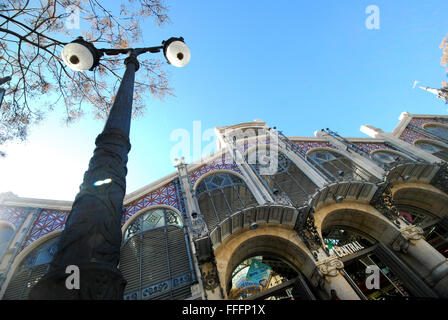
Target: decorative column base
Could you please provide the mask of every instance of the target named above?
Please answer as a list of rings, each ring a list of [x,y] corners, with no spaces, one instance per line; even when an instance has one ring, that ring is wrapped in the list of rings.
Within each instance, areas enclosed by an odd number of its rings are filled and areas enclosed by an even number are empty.
[[[123,299],[123,295],[126,284],[126,281],[119,270],[106,265],[102,265],[97,263],[91,263],[91,264],[79,266],[79,289],[68,289],[66,285],[67,278],[72,275],[69,273],[65,273],[65,269],[56,269],[46,274],[31,290],[29,295],[29,299],[34,300],[119,300]]]

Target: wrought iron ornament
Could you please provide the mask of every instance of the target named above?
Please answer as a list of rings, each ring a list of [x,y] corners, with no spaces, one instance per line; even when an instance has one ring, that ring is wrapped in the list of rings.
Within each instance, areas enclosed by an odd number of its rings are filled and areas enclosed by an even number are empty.
[[[437,188],[446,193],[448,193],[448,162],[444,162],[440,165],[440,169],[431,182],[432,185]]]
[[[318,232],[318,230],[315,225],[315,221],[311,211],[306,219],[303,229],[298,230],[298,233],[303,240],[305,244],[312,254],[315,260],[318,261],[318,253],[317,253],[319,249],[324,249],[324,251],[328,253]]]
[[[389,220],[399,227],[400,227],[400,215],[395,205],[392,194],[392,183],[386,182],[383,188],[379,188],[377,192],[371,201],[371,205],[375,208],[384,216]]]

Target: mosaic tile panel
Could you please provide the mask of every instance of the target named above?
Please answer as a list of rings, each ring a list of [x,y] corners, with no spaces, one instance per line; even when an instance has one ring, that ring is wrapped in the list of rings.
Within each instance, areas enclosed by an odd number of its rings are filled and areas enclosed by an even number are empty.
[[[0,220],[7,221],[14,225],[16,229],[20,228],[27,216],[29,211],[27,208],[21,207],[11,207],[3,206],[5,207],[0,207]]]
[[[212,162],[201,167],[190,173],[189,172],[190,182],[193,187],[194,185],[199,178],[206,173],[218,170],[230,170],[241,174],[241,172],[238,167],[236,163],[235,163],[232,158],[231,162],[229,161],[230,157],[226,157],[226,155],[223,155],[223,156],[217,159]]]
[[[67,217],[69,212],[67,211],[52,210],[44,209],[39,215],[32,226],[26,239],[23,248],[45,235],[55,231],[61,230],[64,228]]]
[[[143,197],[126,205],[125,208],[125,213],[122,220],[122,224],[126,223],[126,221],[136,213],[141,210],[155,205],[166,205],[171,206],[177,209],[182,212],[182,208],[179,199],[178,195],[180,195],[179,184],[176,180],[171,182],[164,186],[156,190],[149,193]]]
[[[303,152],[303,154],[305,154],[310,150],[314,148],[325,148],[323,147],[329,148],[333,148],[334,150],[334,146],[327,142],[322,142],[304,141],[293,141]]]

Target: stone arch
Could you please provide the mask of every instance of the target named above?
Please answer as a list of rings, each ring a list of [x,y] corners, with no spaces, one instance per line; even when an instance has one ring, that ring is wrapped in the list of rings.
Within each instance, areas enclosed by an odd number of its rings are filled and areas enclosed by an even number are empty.
[[[232,273],[236,266],[245,259],[258,254],[269,253],[277,256],[283,259],[309,279],[311,279],[316,266],[312,256],[300,238],[294,230],[280,225],[272,225],[266,226],[261,225],[255,230],[242,230],[227,238],[214,252],[219,279],[226,295],[227,293]]]
[[[448,195],[432,185],[419,183],[405,183],[403,184],[399,184],[393,187],[392,192],[396,206],[398,204],[408,205],[426,210],[435,216],[441,219],[448,215]]]
[[[337,203],[322,207],[317,209],[314,215],[316,226],[321,236],[323,231],[330,227],[340,226],[341,227],[348,227],[352,229],[357,230],[371,237],[376,240],[386,244],[392,243],[400,233],[396,226],[370,205],[357,202],[345,202],[341,203]]]

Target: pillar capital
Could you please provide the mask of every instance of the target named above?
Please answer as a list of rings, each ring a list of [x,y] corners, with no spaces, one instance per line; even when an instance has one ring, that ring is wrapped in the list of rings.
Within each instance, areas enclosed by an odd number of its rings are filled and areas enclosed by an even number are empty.
[[[338,275],[340,270],[344,269],[344,265],[341,259],[336,256],[331,256],[317,263],[317,267],[322,276],[327,277],[334,277]]]
[[[401,229],[400,228],[400,233],[396,239],[392,242],[392,248],[396,251],[408,252],[407,251],[408,249],[411,242],[411,241],[415,241],[420,240],[424,238],[424,234],[423,229],[417,226],[413,225],[408,225]]]

